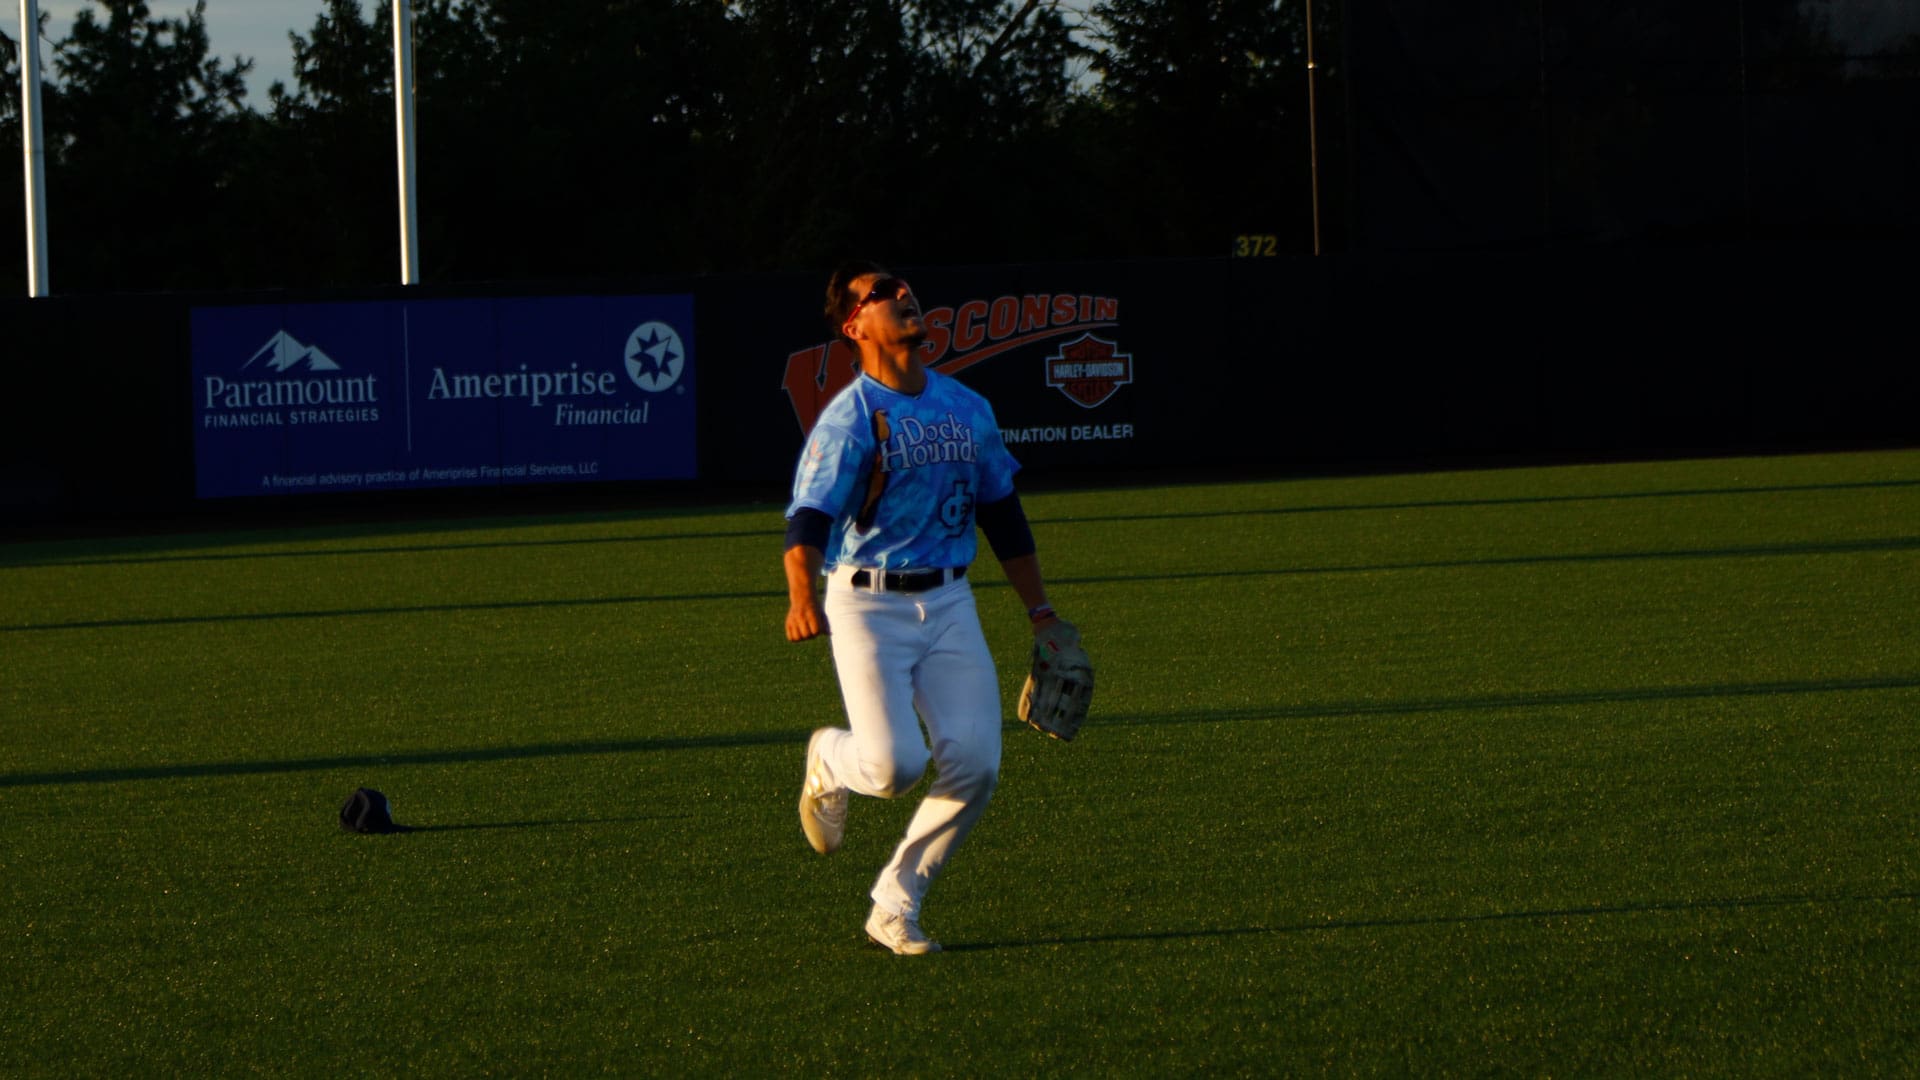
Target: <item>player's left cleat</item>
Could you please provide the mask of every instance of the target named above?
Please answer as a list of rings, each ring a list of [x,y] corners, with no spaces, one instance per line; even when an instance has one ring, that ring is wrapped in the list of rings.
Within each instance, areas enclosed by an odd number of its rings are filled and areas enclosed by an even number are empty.
[[[870,940],[898,955],[920,955],[941,951],[941,945],[927,936],[912,915],[903,916],[884,909],[877,904],[872,908],[865,930]]]
[[[808,744],[805,779],[799,802],[799,813],[803,830],[811,846],[821,854],[832,853],[843,841],[850,791],[835,779],[818,750],[819,739],[832,729],[820,728],[813,733]]]

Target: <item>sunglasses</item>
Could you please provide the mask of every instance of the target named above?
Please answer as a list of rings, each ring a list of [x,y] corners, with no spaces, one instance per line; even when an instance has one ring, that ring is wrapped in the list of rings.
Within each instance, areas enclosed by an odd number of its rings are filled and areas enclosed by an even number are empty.
[[[904,279],[891,276],[884,276],[875,280],[865,297],[858,301],[848,313],[846,321],[851,321],[867,304],[878,301],[893,301],[911,293],[911,287]]]

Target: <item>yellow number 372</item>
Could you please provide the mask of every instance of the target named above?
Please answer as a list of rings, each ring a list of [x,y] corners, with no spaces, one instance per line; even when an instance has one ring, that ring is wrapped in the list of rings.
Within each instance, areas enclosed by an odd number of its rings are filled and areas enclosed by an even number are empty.
[[[1240,235],[1235,237],[1233,253],[1234,257],[1272,257],[1278,254],[1277,236],[1272,234]]]

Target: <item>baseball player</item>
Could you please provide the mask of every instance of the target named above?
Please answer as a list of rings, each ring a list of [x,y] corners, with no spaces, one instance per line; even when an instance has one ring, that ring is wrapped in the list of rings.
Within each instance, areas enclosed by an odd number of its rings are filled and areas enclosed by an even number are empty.
[[[976,521],[1038,632],[1058,620],[1048,603],[1032,535],[1012,482],[1018,466],[1005,447],[990,407],[976,392],[925,367],[917,349],[927,334],[920,307],[907,282],[872,263],[851,263],[833,273],[826,290],[826,318],[859,352],[861,372],[822,412],[798,458],[783,562],[789,592],[786,637],[798,643],[828,632],[849,726],[819,728],[809,739],[799,812],[803,831],[815,851],[829,854],[842,844],[850,793],[892,799],[916,787],[931,760],[938,774],[874,885],[866,933],[876,943],[904,956],[939,951],[918,921],[929,886],[985,810],[998,780],[1002,720],[997,675],[981,628],[967,574],[976,552]],[[817,585],[826,572],[824,601]]]

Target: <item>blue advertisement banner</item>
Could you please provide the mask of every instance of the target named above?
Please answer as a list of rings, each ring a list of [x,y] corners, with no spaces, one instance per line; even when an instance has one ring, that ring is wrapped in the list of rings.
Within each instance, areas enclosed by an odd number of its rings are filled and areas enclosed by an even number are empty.
[[[195,308],[191,315],[196,494],[203,498],[400,488],[693,478],[696,474],[693,309],[690,294],[357,302]]]

